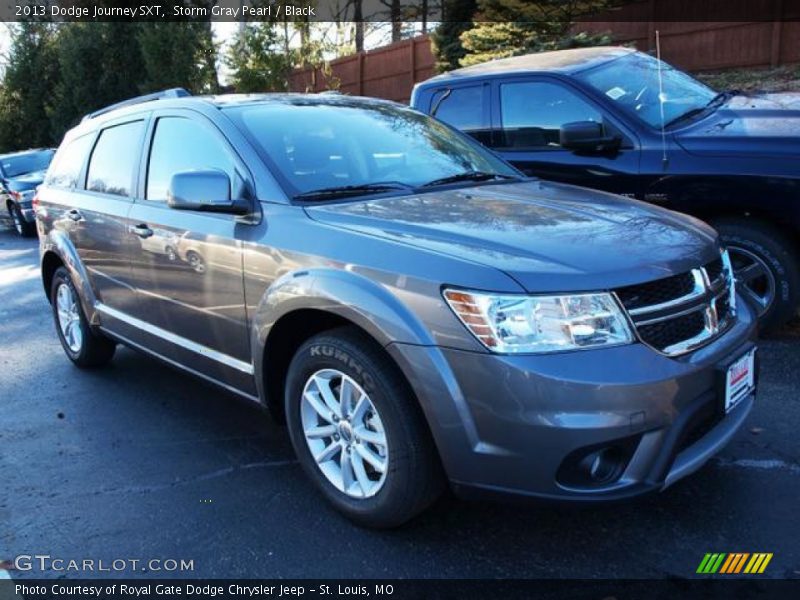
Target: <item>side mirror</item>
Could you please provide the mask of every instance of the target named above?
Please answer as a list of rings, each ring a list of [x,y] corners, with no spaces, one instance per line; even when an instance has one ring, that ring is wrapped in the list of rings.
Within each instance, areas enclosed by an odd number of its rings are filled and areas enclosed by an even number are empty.
[[[167,194],[167,203],[169,207],[175,209],[237,214],[244,214],[250,211],[250,207],[248,201],[231,199],[231,184],[229,176],[221,170],[210,169],[189,171],[176,173],[172,176]]]
[[[619,150],[622,141],[619,136],[607,136],[602,124],[594,121],[580,121],[564,124],[560,129],[560,144],[563,148],[575,151],[588,152],[605,152]]]

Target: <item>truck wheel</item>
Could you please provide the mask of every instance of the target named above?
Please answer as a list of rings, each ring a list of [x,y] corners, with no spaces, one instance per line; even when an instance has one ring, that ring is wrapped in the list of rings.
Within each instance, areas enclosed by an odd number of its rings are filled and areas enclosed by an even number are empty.
[[[116,344],[107,338],[92,331],[81,307],[79,297],[66,268],[61,267],[56,270],[51,285],[51,303],[58,335],[65,352],[72,362],[82,368],[98,367],[107,364],[114,355]]]
[[[342,327],[313,337],[300,347],[290,365],[287,378],[285,406],[291,440],[303,469],[330,502],[350,519],[363,526],[385,528],[401,525],[428,507],[440,495],[445,485],[434,444],[416,400],[394,364],[374,342],[354,328]]]
[[[9,213],[12,219],[15,229],[20,236],[25,237],[32,237],[36,235],[36,228],[35,223],[30,223],[26,221],[19,206],[13,202],[8,205]]]
[[[744,219],[723,219],[711,223],[720,233],[722,242],[729,251],[739,293],[746,297],[757,311],[760,328],[764,331],[773,331],[795,316],[800,296],[800,275],[797,252],[792,242],[779,231],[761,222]]]

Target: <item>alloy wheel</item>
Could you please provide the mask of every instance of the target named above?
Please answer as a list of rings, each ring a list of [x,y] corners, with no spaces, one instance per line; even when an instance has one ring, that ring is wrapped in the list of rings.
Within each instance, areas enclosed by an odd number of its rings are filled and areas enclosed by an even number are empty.
[[[351,498],[361,499],[375,496],[385,483],[389,459],[387,438],[378,412],[368,395],[358,383],[344,373],[335,369],[323,369],[310,376],[304,386],[300,409],[302,428],[306,443],[319,468],[331,484]]]
[[[81,328],[80,313],[77,299],[70,286],[65,283],[61,283],[57,289],[56,298],[56,304],[58,319],[58,323],[64,340],[68,348],[74,353],[80,352],[83,341],[83,336]]]
[[[735,277],[737,290],[750,300],[756,307],[759,316],[763,314],[770,308],[776,297],[776,281],[773,272],[764,260],[754,253],[744,248],[729,246],[728,249]]]

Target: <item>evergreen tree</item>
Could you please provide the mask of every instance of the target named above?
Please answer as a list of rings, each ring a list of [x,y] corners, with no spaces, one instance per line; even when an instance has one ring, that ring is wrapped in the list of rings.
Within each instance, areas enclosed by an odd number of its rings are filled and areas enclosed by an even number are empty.
[[[436,59],[436,69],[439,73],[459,68],[461,59],[465,56],[466,51],[462,45],[460,37],[462,33],[473,26],[472,19],[477,7],[477,0],[444,0],[442,7],[444,20],[431,35],[434,55]]]
[[[577,18],[607,9],[614,0],[478,0],[478,7],[473,26],[461,34],[460,39],[466,54],[458,61],[462,67],[499,58],[534,52],[581,46],[600,45],[611,41],[608,35],[582,33],[571,36],[570,31]]]
[[[215,62],[216,52],[210,22],[153,22],[141,24],[138,37],[144,68],[144,78],[139,85],[141,94],[176,87],[182,87],[193,93],[215,93],[219,89]]]
[[[292,55],[286,49],[274,23],[252,23],[244,27],[230,46],[224,60],[226,65],[231,71],[231,82],[237,92],[246,93],[273,91],[283,91],[288,89],[288,76],[292,67]]]
[[[52,136],[46,106],[59,76],[58,62],[56,57],[55,40],[56,31],[54,24],[39,22],[21,22],[14,28],[8,57],[10,61],[5,71],[0,96],[0,150],[4,151],[50,146],[58,141]]]
[[[141,24],[109,22],[80,22],[66,24],[60,28],[58,39],[58,61],[61,77],[53,95],[52,109],[50,113],[52,130],[56,140],[60,138],[66,130],[77,123],[83,115],[103,107],[140,94],[140,82],[144,81],[146,71],[138,40]]]

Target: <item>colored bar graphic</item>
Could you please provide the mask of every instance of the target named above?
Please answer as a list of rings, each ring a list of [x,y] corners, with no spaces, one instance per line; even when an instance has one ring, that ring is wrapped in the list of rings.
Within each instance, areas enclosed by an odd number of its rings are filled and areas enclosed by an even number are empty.
[[[707,553],[696,572],[704,574],[716,574],[727,555],[726,553]]]
[[[759,574],[764,573],[767,566],[773,557],[773,553],[706,553],[696,571],[699,574]]]

